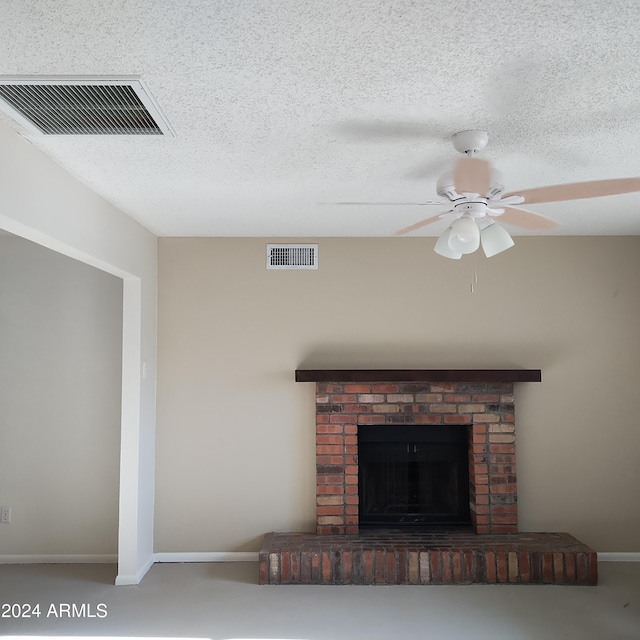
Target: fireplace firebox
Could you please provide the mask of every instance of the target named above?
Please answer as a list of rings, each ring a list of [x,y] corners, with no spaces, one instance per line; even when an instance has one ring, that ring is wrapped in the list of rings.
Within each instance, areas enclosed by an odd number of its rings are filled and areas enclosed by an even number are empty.
[[[467,425],[455,425],[422,427],[410,426],[362,426],[358,428],[359,474],[359,528],[373,528],[386,527],[399,528],[471,526],[469,503],[469,434]]]

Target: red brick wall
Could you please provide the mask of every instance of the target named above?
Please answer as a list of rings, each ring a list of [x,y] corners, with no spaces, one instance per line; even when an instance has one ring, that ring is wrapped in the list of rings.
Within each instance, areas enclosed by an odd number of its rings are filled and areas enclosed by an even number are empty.
[[[354,534],[358,533],[358,450],[357,439],[358,425],[425,425],[468,425],[469,437],[470,503],[473,529],[478,534],[518,532],[514,401],[512,383],[336,383],[316,383],[317,534],[321,535]]]

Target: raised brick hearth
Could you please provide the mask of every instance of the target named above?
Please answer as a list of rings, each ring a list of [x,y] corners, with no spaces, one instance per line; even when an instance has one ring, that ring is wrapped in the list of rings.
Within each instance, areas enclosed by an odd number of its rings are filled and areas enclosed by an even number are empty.
[[[539,370],[480,371],[370,371],[337,372],[310,371],[296,372],[297,381],[316,381],[316,533],[275,533],[266,535],[260,555],[260,584],[421,584],[506,583],[597,584],[597,562],[595,552],[565,533],[518,533],[514,382],[541,380]],[[452,425],[465,426],[468,435],[470,530],[407,531],[365,530],[359,527],[358,427],[364,425],[411,425],[421,428]]]
[[[260,584],[410,584],[417,585],[440,584],[530,584],[595,585],[597,581],[597,557],[594,551],[567,534],[537,533],[478,535],[460,532],[437,533],[365,532],[356,536],[322,536],[300,533],[275,533],[266,535],[260,555]]]

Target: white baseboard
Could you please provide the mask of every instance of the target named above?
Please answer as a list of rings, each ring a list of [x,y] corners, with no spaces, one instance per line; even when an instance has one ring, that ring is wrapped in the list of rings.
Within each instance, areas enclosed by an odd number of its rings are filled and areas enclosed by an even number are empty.
[[[9,554],[7,555],[0,555],[0,564],[74,564],[78,563],[99,564],[116,564],[118,560],[117,554]]]
[[[258,552],[159,552],[154,554],[135,576],[118,576],[116,583],[120,585],[120,580],[130,580],[122,584],[137,584],[155,562],[162,563],[189,563],[258,561]],[[117,554],[8,554],[0,556],[0,564],[74,564],[78,563],[87,564],[116,564],[118,560]],[[599,562],[640,562],[640,552],[597,552]]]
[[[597,555],[598,561],[603,562],[640,562],[640,552],[598,552]]]
[[[160,552],[154,554],[154,561],[160,563],[188,563],[221,562],[229,562],[258,561],[258,552]]]
[[[136,574],[117,574],[115,582],[115,586],[138,585],[155,562],[153,554],[142,567],[138,570]]]

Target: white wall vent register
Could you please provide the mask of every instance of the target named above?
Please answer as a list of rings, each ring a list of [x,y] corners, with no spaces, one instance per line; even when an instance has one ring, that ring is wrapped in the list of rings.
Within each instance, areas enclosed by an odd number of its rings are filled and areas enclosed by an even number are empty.
[[[318,244],[302,244],[298,245],[290,244],[267,244],[267,269],[286,269],[290,270],[309,269],[318,269]]]
[[[61,77],[14,76],[0,78],[0,108],[33,133],[48,135],[173,135],[173,131],[157,104],[140,78],[131,76],[106,78],[65,76]]]

